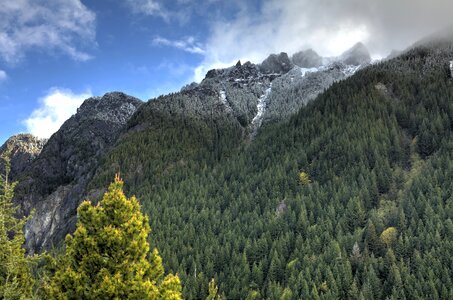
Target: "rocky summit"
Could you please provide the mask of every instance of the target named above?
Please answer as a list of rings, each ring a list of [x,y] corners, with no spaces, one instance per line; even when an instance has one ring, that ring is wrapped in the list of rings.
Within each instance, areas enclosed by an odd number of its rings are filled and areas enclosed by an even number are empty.
[[[76,217],[76,209],[80,202],[86,194],[86,187],[96,168],[103,153],[114,144],[131,116],[143,102],[122,93],[115,92],[99,97],[88,98],[81,106],[76,114],[64,123],[60,129],[47,142],[38,157],[33,160],[18,177],[19,183],[16,189],[16,196],[15,201],[21,205],[23,214],[27,215],[33,210],[34,214],[25,227],[26,245],[30,252],[38,251],[56,244],[63,240],[64,236],[74,228]]]
[[[10,180],[15,180],[18,174],[22,173],[29,165],[41,152],[44,146],[47,141],[46,139],[40,139],[30,134],[18,134],[8,139],[0,148],[0,155],[7,155],[10,159],[11,166],[10,175]]]
[[[307,50],[298,52],[293,55],[291,59],[294,64],[302,68],[317,68],[321,66],[322,66],[323,62],[322,57],[317,54],[314,50],[310,49]]]

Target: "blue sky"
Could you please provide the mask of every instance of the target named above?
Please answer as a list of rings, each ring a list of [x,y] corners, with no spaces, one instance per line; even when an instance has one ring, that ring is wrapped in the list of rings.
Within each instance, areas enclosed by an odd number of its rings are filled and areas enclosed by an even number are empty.
[[[184,84],[201,80],[208,69],[229,66],[239,59],[259,62],[271,53],[283,51],[291,53],[312,47],[322,55],[337,55],[359,41],[365,42],[374,56],[383,57],[393,49],[402,49],[430,30],[440,27],[441,22],[451,18],[445,12],[451,11],[452,1],[436,0],[435,9],[421,0],[383,0],[378,4],[370,0],[319,1],[303,0],[102,0],[0,0],[0,144],[13,134],[28,132],[47,138],[68,118],[73,114],[84,99],[92,95],[99,96],[110,91],[122,91],[146,101],[155,96],[179,90]],[[426,16],[430,8],[432,17],[420,23],[420,16]],[[411,4],[412,10],[407,12],[407,4]]]

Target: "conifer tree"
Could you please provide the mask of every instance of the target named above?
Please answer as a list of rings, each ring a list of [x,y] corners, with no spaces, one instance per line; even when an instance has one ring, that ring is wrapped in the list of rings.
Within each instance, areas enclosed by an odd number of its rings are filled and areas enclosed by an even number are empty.
[[[181,288],[179,276],[170,275],[163,277],[164,271],[161,258],[155,248],[148,259],[149,249],[148,237],[150,230],[148,218],[140,212],[140,206],[135,197],[127,199],[123,192],[123,181],[117,176],[98,205],[94,206],[88,201],[84,201],[78,208],[78,218],[77,229],[73,235],[68,235],[66,239],[66,249],[63,262],[52,279],[48,290],[49,298],[56,299],[167,299],[175,300],[181,299]]]
[[[8,181],[10,166],[8,157],[0,157],[4,161],[5,175],[0,176],[0,299],[26,299],[31,297],[33,282],[30,270],[30,258],[25,257],[25,250],[22,246],[25,240],[23,232],[23,228],[27,219],[18,220],[15,216],[18,207],[14,206],[12,201],[15,184]]]

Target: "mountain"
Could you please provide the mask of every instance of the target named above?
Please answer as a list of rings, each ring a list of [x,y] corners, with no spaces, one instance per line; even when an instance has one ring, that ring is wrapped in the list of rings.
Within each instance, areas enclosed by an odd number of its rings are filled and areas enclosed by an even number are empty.
[[[129,193],[136,195],[149,215],[155,243],[165,259],[167,269],[180,274],[186,299],[205,299],[209,279],[215,277],[227,299],[243,299],[253,295],[259,298],[276,299],[288,294],[295,299],[309,299],[319,297],[344,299],[351,298],[380,299],[393,298],[424,298],[436,293],[443,299],[452,295],[451,243],[449,238],[453,233],[450,219],[452,203],[452,156],[453,86],[448,66],[453,56],[451,41],[434,47],[417,47],[394,59],[351,72],[355,75],[347,77],[345,64],[341,60],[327,68],[302,75],[300,67],[280,75],[267,74],[252,64],[237,65],[228,69],[211,71],[201,84],[183,92],[161,97],[143,105],[129,122],[127,132],[109,152],[90,184],[92,188],[105,186],[116,171],[121,170]],[[308,78],[340,73],[344,75],[308,104],[303,89]],[[263,94],[266,98],[262,125],[251,140],[247,138],[247,129]],[[287,103],[300,105],[293,114],[279,119],[277,109]],[[300,181],[301,174],[308,176],[308,180]]]
[[[307,50],[298,52],[293,55],[291,59],[294,64],[302,68],[317,68],[323,65],[323,58],[317,54],[314,50],[310,49]]]
[[[40,139],[29,134],[18,134],[8,139],[0,148],[0,156],[4,155],[8,155],[11,161],[10,179],[14,181],[18,175],[22,173],[40,153],[46,142],[46,139]]]
[[[322,65],[313,67],[283,53],[272,55],[260,64],[239,62],[230,68],[209,71],[202,82],[184,87],[180,92],[156,98],[142,104],[138,100],[117,93],[86,101],[80,110],[47,143],[41,153],[19,177],[16,201],[23,205],[25,211],[35,208],[37,212],[26,228],[27,246],[32,253],[60,244],[64,234],[73,230],[76,206],[85,196],[94,201],[118,171],[122,173],[127,193],[136,195],[150,220],[153,236],[152,246],[157,246],[165,262],[165,269],[180,275],[184,296],[189,299],[206,299],[210,279],[215,278],[226,299],[317,299],[411,299],[433,297],[448,299],[453,296],[452,223],[453,141],[453,85],[449,62],[453,60],[453,38],[433,43],[417,45],[393,59],[372,65],[363,45],[359,44],[337,58],[322,58]]]
[[[277,55],[275,54],[270,55],[268,58],[263,61],[259,67],[262,72],[265,73],[277,73],[279,74],[286,73],[292,69],[293,65],[288,56],[286,53],[283,52]]]
[[[15,171],[17,158],[13,158],[13,175],[21,182],[17,188],[16,202],[22,205],[22,214],[27,215],[34,209],[35,214],[26,227],[26,246],[30,252],[40,251],[59,244],[65,235],[74,228],[77,206],[83,198],[88,195],[95,197],[103,190],[98,186],[90,190],[87,186],[96,172],[102,174],[97,168],[107,150],[116,143],[117,139],[125,129],[137,134],[144,131],[152,130],[154,142],[159,140],[163,145],[167,142],[161,140],[165,133],[155,136],[161,130],[169,130],[160,128],[168,120],[172,120],[174,130],[181,131],[181,125],[188,129],[186,135],[192,137],[194,131],[198,131],[196,151],[204,151],[214,162],[246,140],[251,140],[257,135],[261,126],[285,120],[335,82],[348,77],[360,68],[360,65],[347,65],[339,59],[335,60],[324,66],[308,69],[299,67],[291,61],[286,53],[271,55],[260,64],[244,63],[239,62],[230,68],[209,71],[201,83],[184,87],[181,92],[160,97],[149,102],[141,107],[139,100],[120,93],[108,93],[101,98],[95,97],[86,100],[75,115],[66,122],[49,140],[40,154],[36,153],[27,164],[21,163],[20,170]],[[138,160],[142,153],[148,153],[148,149],[144,149],[134,157],[137,162],[129,165],[139,172],[145,168]],[[162,167],[168,163],[167,158],[162,159]],[[156,144],[153,151],[163,146]],[[117,168],[118,164],[114,163],[110,168]],[[161,163],[157,163],[152,169],[158,168]],[[289,93],[295,97],[286,97]]]
[[[48,248],[61,242],[67,233],[71,231],[75,225],[77,207],[87,192],[86,187],[102,157],[106,150],[114,144],[130,117],[143,102],[139,100],[121,93],[109,93],[101,97],[94,97],[86,100],[72,117],[63,124],[59,131],[54,134],[47,142],[38,156],[31,161],[17,177],[19,184],[16,188],[16,195],[15,202],[21,205],[23,214],[27,215],[34,209],[33,217],[25,226],[26,246],[30,252],[39,251],[43,248]]]
[[[358,43],[355,45],[350,49],[341,55],[340,58],[342,62],[348,65],[362,65],[367,64],[371,62],[371,58],[369,53],[367,49],[364,44],[360,43]]]

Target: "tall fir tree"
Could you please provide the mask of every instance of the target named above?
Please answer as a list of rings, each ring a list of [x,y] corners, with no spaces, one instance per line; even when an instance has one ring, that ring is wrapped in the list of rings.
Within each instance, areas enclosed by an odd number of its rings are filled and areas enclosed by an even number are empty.
[[[181,299],[181,284],[178,276],[173,275],[163,276],[164,272],[161,258],[156,248],[149,256],[150,247],[147,240],[150,230],[148,217],[141,213],[139,203],[135,197],[127,198],[123,192],[123,181],[117,176],[98,205],[94,206],[88,201],[84,201],[79,207],[77,229],[73,235],[68,235],[66,239],[66,250],[63,258],[63,262],[56,272],[50,283],[48,290],[49,298],[54,299],[155,299],[176,300]]]

